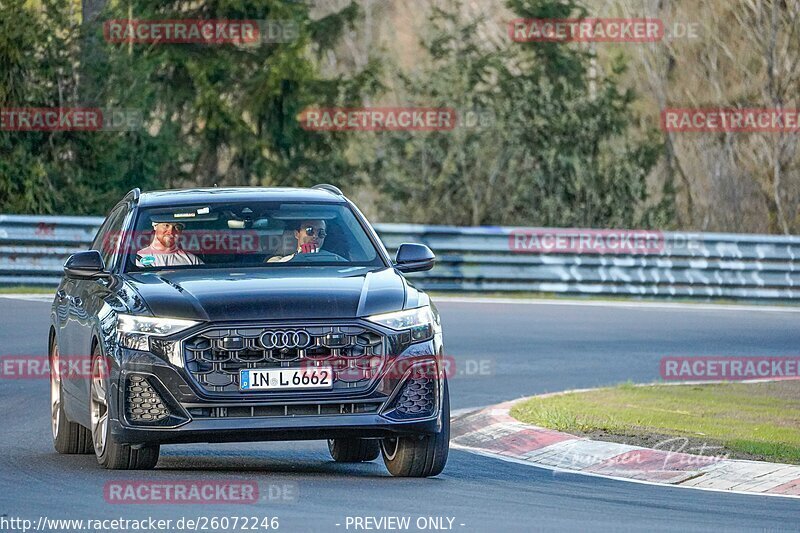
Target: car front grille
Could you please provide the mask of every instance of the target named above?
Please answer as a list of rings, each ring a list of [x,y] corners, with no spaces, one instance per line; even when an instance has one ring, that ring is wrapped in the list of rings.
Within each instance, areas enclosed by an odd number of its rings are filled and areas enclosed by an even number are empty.
[[[200,387],[211,393],[239,393],[240,369],[271,369],[299,367],[332,366],[334,374],[332,391],[356,391],[367,388],[383,367],[385,352],[385,339],[381,334],[361,325],[330,325],[332,326],[240,327],[216,328],[205,330],[185,340],[183,346],[186,368]]]

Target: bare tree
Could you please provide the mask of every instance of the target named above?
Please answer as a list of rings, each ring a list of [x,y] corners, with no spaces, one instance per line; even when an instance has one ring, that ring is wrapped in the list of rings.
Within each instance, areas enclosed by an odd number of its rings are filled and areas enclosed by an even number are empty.
[[[762,102],[778,112],[790,107],[797,107],[800,82],[800,0],[747,0],[742,3],[743,10],[734,11],[734,16],[741,29],[741,33],[760,58],[763,73],[754,85]],[[799,177],[797,156],[798,134],[793,132],[780,131],[775,133],[752,135],[739,154],[739,161],[752,171],[769,205],[769,213],[772,229],[788,234],[793,230],[787,206],[797,207],[798,202],[796,191]],[[793,181],[794,188],[786,181]]]

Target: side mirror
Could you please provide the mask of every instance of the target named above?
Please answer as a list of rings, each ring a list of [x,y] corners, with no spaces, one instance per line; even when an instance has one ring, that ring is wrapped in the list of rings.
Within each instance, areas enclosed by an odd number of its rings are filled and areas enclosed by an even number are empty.
[[[64,273],[68,278],[89,280],[107,277],[109,274],[106,272],[104,262],[99,252],[94,249],[89,251],[79,252],[72,255],[68,258],[64,265]]]
[[[427,271],[434,267],[435,255],[427,246],[421,244],[411,243],[402,243],[398,249],[395,260],[395,267],[401,272],[406,272]]]

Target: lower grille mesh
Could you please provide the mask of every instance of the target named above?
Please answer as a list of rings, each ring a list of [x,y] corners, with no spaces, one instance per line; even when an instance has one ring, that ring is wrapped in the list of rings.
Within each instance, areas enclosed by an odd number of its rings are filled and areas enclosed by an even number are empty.
[[[144,376],[138,375],[132,375],[127,378],[126,395],[126,413],[129,420],[135,422],[156,422],[165,418],[169,415],[169,411],[158,394],[152,387]]]
[[[424,376],[413,376],[408,379],[395,403],[395,409],[397,413],[409,417],[423,417],[432,415],[435,409],[436,395],[436,379]]]

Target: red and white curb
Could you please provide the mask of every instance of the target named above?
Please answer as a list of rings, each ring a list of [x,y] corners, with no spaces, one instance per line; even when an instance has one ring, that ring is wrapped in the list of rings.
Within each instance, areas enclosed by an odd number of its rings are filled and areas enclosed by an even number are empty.
[[[575,472],[618,479],[705,489],[779,496],[800,497],[800,466],[765,462],[729,459],[647,448],[617,443],[596,441],[520,422],[508,415],[511,407],[521,399],[458,415],[453,418],[451,430],[451,447],[559,471]]]

